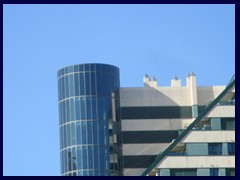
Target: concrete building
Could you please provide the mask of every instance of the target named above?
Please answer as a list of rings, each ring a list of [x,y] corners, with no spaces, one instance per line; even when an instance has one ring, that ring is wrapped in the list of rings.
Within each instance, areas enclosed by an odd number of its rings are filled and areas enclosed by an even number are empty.
[[[152,80],[146,75],[144,78],[144,87],[134,88],[121,88],[120,93],[120,101],[122,116],[121,115],[123,142],[123,150],[124,168],[123,173],[125,176],[140,175],[151,165],[159,154],[160,154],[178,137],[182,130],[186,129],[205,108],[213,100],[225,89],[225,86],[204,86],[206,87],[197,86],[195,74],[191,74],[186,78],[187,86],[181,86],[181,80],[174,78],[171,82],[171,87],[158,87],[156,79]],[[235,88],[233,87],[209,113],[197,124],[193,128],[153,169],[148,175],[173,176],[187,175],[198,176],[221,175],[235,175]]]
[[[58,71],[60,127],[61,155],[61,175],[77,175],[113,175],[136,176],[145,175],[152,176],[179,176],[183,175],[204,176],[216,175],[223,176],[235,175],[235,79],[227,86],[197,86],[196,76],[193,72],[186,77],[186,86],[181,86],[181,80],[176,77],[172,79],[170,87],[158,87],[156,78],[151,79],[147,74],[143,79],[143,87],[125,88],[120,88],[118,68],[110,65],[98,64],[82,64],[63,68]],[[81,103],[78,107],[78,98]]]

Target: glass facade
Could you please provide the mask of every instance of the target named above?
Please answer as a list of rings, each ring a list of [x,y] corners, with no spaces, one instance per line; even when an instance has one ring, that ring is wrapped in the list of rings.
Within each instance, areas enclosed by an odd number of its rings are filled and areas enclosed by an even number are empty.
[[[120,110],[119,93],[120,82],[119,79],[119,69],[115,66],[103,64],[81,64],[65,67],[59,70],[57,74],[58,78],[58,94],[59,116],[60,142],[61,175],[68,176],[97,176],[122,175],[122,159]]]

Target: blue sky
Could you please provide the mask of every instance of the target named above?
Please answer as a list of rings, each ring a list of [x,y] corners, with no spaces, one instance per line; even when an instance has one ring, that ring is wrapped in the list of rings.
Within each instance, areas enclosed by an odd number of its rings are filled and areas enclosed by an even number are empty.
[[[186,84],[185,79],[188,72],[194,71],[197,76],[197,85],[201,86],[214,85],[226,85],[235,72],[235,15],[234,5],[3,5],[3,12],[3,82],[4,99],[3,106],[3,147],[3,171],[4,175],[60,175],[58,116],[57,93],[57,70],[64,66],[83,63],[106,63],[115,65],[120,68],[120,81],[122,87],[143,87],[142,79],[145,73],[157,77],[159,86],[170,86],[170,80],[177,75],[182,81],[182,85]]]

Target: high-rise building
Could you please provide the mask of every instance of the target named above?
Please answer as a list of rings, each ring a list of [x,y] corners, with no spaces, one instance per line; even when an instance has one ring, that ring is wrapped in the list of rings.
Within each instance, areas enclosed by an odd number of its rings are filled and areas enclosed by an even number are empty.
[[[114,66],[102,64],[80,64],[66,67],[59,70],[58,75],[59,103],[61,158],[61,175],[120,175],[129,176],[133,175],[176,176],[208,176],[215,175],[224,176],[235,175],[235,78],[226,86],[197,86],[195,73],[188,74],[185,87],[181,85],[181,80],[176,77],[172,79],[170,87],[159,87],[155,77],[151,80],[147,74],[144,78],[144,87],[131,87],[121,88],[119,81],[119,69]]]
[[[83,64],[64,67],[58,71],[58,91],[59,97],[58,101],[60,122],[59,120],[60,138],[61,172],[62,175],[85,176],[122,175],[122,159],[120,111],[119,92],[120,85],[119,80],[119,69],[115,66],[103,64]]]

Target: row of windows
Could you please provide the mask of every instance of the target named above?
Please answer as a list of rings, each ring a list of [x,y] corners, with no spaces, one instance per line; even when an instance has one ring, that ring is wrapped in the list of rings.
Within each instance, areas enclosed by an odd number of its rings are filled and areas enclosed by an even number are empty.
[[[69,172],[62,175],[64,176],[109,176],[109,172],[105,171],[93,170],[88,170],[86,171],[77,171]]]
[[[132,144],[149,143],[168,143],[177,138],[178,136],[178,131],[176,130],[167,130],[165,131],[122,131],[122,134],[123,144]]]
[[[120,85],[118,76],[105,73],[97,72],[86,72],[84,73],[77,73],[64,76],[58,79],[58,84],[59,102],[63,99],[75,96],[91,95],[95,95],[110,96],[112,91],[118,89]]]
[[[69,146],[81,145],[92,144],[98,145],[109,144],[109,140],[111,140],[110,143],[115,144],[121,142],[120,129],[119,125],[115,122],[115,129],[117,129],[114,133],[114,135],[112,130],[108,130],[108,123],[104,122],[92,121],[79,121],[75,122],[72,122],[60,127],[60,147],[61,149],[65,148]]]
[[[209,143],[208,146],[208,155],[223,155],[222,147],[222,143]],[[228,155],[235,155],[235,143],[227,143],[228,149]]]
[[[116,120],[117,122],[120,118],[119,105],[119,101],[115,99],[111,98],[102,98],[94,96],[89,96],[85,97],[79,97],[67,99],[59,103],[59,121],[60,125],[77,120],[96,120],[100,121],[103,119],[112,119],[112,103],[116,104],[114,110],[116,115]]]
[[[63,174],[70,171],[81,170],[85,170],[90,171],[94,170],[101,171],[109,171],[110,167],[109,158],[109,149],[105,146],[77,146],[79,147],[74,147],[66,149],[62,151],[61,152],[61,174]]]
[[[157,156],[155,155],[126,155],[128,156],[123,156],[124,160],[124,168],[146,168],[150,166]],[[220,143],[209,143],[208,146],[208,154],[207,154],[204,156],[211,155],[222,155],[222,144]],[[228,148],[228,155],[235,155],[235,143],[229,143],[227,144]],[[178,153],[174,152],[167,155],[186,155],[186,153]],[[194,155],[193,153],[192,155]],[[201,152],[201,149],[200,150]]]
[[[68,147],[68,146],[81,145],[91,144],[100,145],[108,144],[108,124],[107,122],[95,121],[80,121],[76,122],[72,122],[60,127],[60,135],[61,139],[60,146],[61,149]]]
[[[92,71],[105,72],[115,74],[119,74],[119,69],[116,67],[111,65],[101,64],[78,64],[80,65],[76,65],[65,67],[61,69],[57,72],[57,77],[59,77],[65,74],[71,73],[74,72]]]
[[[159,107],[157,106],[153,107],[147,106],[149,107],[122,107],[121,110],[121,115],[122,119],[159,119],[178,118],[192,118],[192,106],[163,106]]]
[[[197,176],[197,173],[198,169],[194,168],[189,168],[183,169],[179,168],[181,169],[170,169],[170,176]],[[210,176],[219,176],[220,174],[219,168],[210,168],[209,170]],[[228,176],[235,176],[235,168],[226,168],[225,171],[225,175]]]

